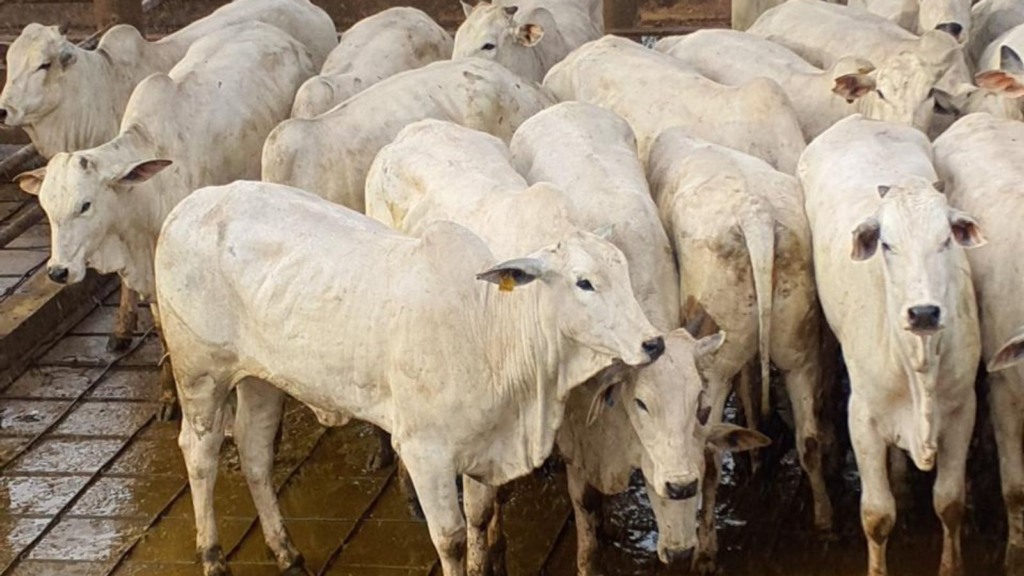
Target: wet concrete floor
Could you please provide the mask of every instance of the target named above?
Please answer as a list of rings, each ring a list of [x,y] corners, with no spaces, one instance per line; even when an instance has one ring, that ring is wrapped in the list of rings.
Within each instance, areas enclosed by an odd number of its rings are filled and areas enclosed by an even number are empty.
[[[201,574],[194,560],[194,523],[184,464],[176,442],[177,424],[154,421],[159,343],[148,331],[152,321],[145,314],[135,348],[123,357],[106,352],[105,343],[116,309],[116,296],[111,296],[13,383],[0,390],[0,576],[172,576]],[[363,467],[376,442],[365,425],[356,423],[340,429],[323,430],[304,406],[289,402],[274,475],[289,528],[310,569],[317,575],[406,576],[440,574],[425,525],[409,515],[393,469],[368,474]],[[728,474],[719,513],[722,573],[736,575],[841,576],[865,573],[866,555],[857,512],[856,472],[849,454],[833,487],[838,539],[822,543],[810,529],[810,493],[800,473],[793,450],[780,450],[751,481],[742,471]],[[539,473],[515,483],[507,510],[509,574],[574,575],[575,530],[561,472]],[[216,501],[223,545],[235,576],[263,576],[277,573],[267,552],[232,444],[225,442]],[[637,489],[607,500],[603,566],[608,574],[677,574],[685,571],[656,563],[654,521],[644,507],[642,490]],[[969,576],[999,574],[1004,524],[993,456],[972,459],[971,503],[964,544]],[[917,476],[890,548],[890,566],[895,575],[936,574],[942,531],[930,511],[929,478]],[[744,469],[742,458],[728,466]],[[979,445],[994,445],[982,435]]]

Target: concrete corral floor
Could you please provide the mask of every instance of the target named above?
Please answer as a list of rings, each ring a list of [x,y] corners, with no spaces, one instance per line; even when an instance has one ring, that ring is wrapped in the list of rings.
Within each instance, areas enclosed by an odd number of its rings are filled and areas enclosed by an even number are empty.
[[[105,351],[106,336],[116,311],[116,294],[111,296],[0,393],[0,563],[6,576],[171,576],[200,574],[194,559],[194,525],[184,463],[176,442],[177,423],[155,422],[157,362],[160,352],[147,309],[134,350],[122,357]],[[409,514],[393,468],[370,474],[362,469],[376,441],[367,426],[357,423],[339,429],[323,430],[305,407],[289,401],[274,475],[291,534],[315,575],[402,576],[440,574],[425,525]],[[834,488],[838,539],[823,543],[810,529],[809,493],[790,450],[748,482],[743,472],[730,472],[719,509],[723,574],[811,576],[864,574],[866,558],[857,512],[856,473],[849,455]],[[514,484],[507,510],[509,574],[574,575],[575,529],[561,471],[539,472]],[[231,441],[227,441],[222,456],[216,503],[223,543],[235,576],[275,575]],[[657,564],[653,520],[643,505],[642,489],[606,501],[604,564],[608,574],[676,574],[684,571]],[[892,574],[936,574],[942,533],[930,510],[927,477],[916,480],[889,551]],[[983,507],[972,506],[964,539],[969,575],[999,574],[1003,520],[993,468],[973,460],[972,499],[981,491]],[[746,469],[744,457],[727,465]]]

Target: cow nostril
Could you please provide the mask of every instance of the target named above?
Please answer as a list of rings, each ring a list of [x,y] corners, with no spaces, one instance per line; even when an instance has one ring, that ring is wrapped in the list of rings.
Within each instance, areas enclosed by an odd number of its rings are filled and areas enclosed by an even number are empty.
[[[57,283],[64,284],[67,282],[69,276],[69,272],[67,268],[60,266],[56,266],[48,269],[48,277],[53,281]]]
[[[942,23],[936,26],[937,30],[943,31],[953,36],[954,38],[959,39],[961,34],[963,31],[963,27],[961,24],[953,22],[948,22],[946,23]]]
[[[7,110],[3,108],[0,108],[0,123],[2,123],[6,121],[8,114]]]
[[[693,556],[695,549],[694,547],[683,549],[679,549],[667,550],[666,553],[667,564],[671,565],[689,562]]]
[[[643,342],[642,347],[645,353],[650,357],[652,362],[658,359],[664,351],[665,347],[664,341],[662,337],[657,337]]]
[[[687,484],[668,482],[665,483],[666,492],[671,500],[683,500],[695,497],[699,488],[699,484],[697,480],[695,480]]]
[[[908,320],[911,328],[920,329],[933,329],[938,327],[941,315],[941,310],[938,306],[930,305],[925,305],[921,306],[916,306],[908,308]]]

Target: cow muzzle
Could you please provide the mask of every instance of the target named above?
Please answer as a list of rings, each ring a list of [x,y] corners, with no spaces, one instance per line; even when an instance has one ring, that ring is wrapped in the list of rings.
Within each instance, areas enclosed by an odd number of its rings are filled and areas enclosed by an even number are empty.
[[[49,266],[47,272],[48,277],[53,281],[59,284],[67,284],[70,274],[68,269],[63,266]]]
[[[697,479],[687,483],[665,482],[665,492],[668,497],[673,500],[683,500],[692,498],[697,495],[699,488],[699,483]]]
[[[695,547],[690,547],[683,549],[666,549],[662,561],[668,565],[683,565],[684,563],[688,564],[694,555]]]
[[[924,335],[936,332],[942,328],[941,321],[941,307],[933,305],[919,305],[907,308],[907,321],[908,329],[915,334]]]
[[[962,35],[964,28],[960,23],[952,22],[947,22],[936,25],[935,29],[941,31],[946,32],[959,42],[963,42]]]

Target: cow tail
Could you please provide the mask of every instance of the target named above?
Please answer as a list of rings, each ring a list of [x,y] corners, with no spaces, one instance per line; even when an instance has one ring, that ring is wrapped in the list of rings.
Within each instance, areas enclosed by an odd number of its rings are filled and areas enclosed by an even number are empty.
[[[770,347],[771,319],[773,304],[773,281],[775,249],[775,219],[766,211],[758,209],[759,202],[755,201],[748,206],[739,217],[739,224],[744,237],[753,273],[753,281],[757,304],[759,335],[758,339],[761,371],[761,417],[766,418],[770,410]]]

